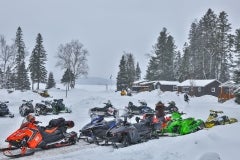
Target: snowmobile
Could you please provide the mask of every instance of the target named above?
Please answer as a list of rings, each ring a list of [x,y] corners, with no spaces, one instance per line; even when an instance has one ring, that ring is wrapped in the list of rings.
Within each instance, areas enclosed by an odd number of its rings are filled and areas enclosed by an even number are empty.
[[[140,105],[141,106],[137,106],[135,105],[131,102],[129,102],[127,107],[125,107],[125,108],[129,114],[138,115],[142,115],[146,113],[155,113],[155,110],[151,109],[153,108],[148,107],[146,102],[144,101],[139,101]]]
[[[28,115],[30,113],[34,113],[34,109],[33,104],[32,105],[33,100],[28,100],[30,101],[25,100],[21,100],[23,101],[23,103],[19,108],[19,112],[22,117],[24,117]]]
[[[92,115],[91,118],[91,122],[85,125],[80,131],[79,139],[82,139],[90,143],[94,143],[98,145],[100,142],[104,142],[106,139],[106,132],[110,129],[116,126],[117,124],[118,123],[116,118],[112,120],[108,121],[104,120],[104,116],[100,115]],[[107,144],[107,142],[104,143]]]
[[[73,111],[70,108],[66,107],[63,103],[63,99],[55,99],[52,101],[48,100],[44,101],[41,102],[43,103],[37,103],[35,107],[35,114],[36,116],[43,115],[47,115],[48,113],[57,114],[58,114],[63,111],[63,112],[67,113],[71,113]]]
[[[60,112],[71,113],[72,111],[70,108],[66,107],[64,103],[63,104],[63,99],[53,99],[53,103],[52,101],[51,105],[53,109],[53,114],[59,114]]]
[[[50,97],[50,96],[47,90],[45,90],[41,92],[38,92],[39,95],[46,98],[46,97]]]
[[[14,114],[10,112],[8,107],[7,104],[8,102],[9,104],[9,101],[1,102],[0,100],[0,116],[6,116],[7,115],[11,118],[15,117],[14,116]]]
[[[92,108],[89,110],[89,114],[90,116],[93,115],[101,115],[107,117],[113,116],[114,117],[118,115],[119,114],[118,109],[117,109],[114,107],[113,106],[109,100],[108,102],[103,104],[105,104],[105,106],[101,108],[102,107],[96,107]]]
[[[229,117],[225,115],[221,116],[218,116],[218,114],[223,114],[223,111],[218,111],[210,110],[210,113],[206,121],[205,122],[205,126],[206,128],[210,128],[217,125],[222,125],[234,123],[239,121],[235,118],[229,118]]]
[[[195,132],[204,128],[204,121],[200,119],[196,119],[192,117],[191,117],[184,119],[182,117],[183,114],[186,114],[181,112],[173,112],[167,123],[166,127],[162,129],[162,135],[168,134],[169,133],[175,135],[183,135]]]
[[[133,116],[131,115],[122,115],[124,116],[124,120],[121,121],[121,125],[117,125],[114,127],[113,127],[107,131],[106,136],[108,142],[112,142],[113,147],[115,147],[117,148],[121,146],[124,147],[126,147],[130,145],[139,143],[144,142],[150,139],[157,138],[159,137],[157,133],[157,128],[161,128],[160,127],[160,125],[159,121],[157,127],[156,126],[157,123],[153,123],[152,117],[153,119],[154,115],[153,113],[149,113],[145,118],[139,121],[136,119],[138,123],[134,123],[134,124],[127,122],[127,118],[131,118]]]
[[[59,118],[57,119],[52,119],[49,123],[49,125],[45,127],[41,126],[38,125],[39,121],[31,121],[33,120],[28,121],[24,120],[20,128],[7,137],[5,141],[8,143],[8,147],[6,148],[1,149],[1,150],[5,156],[15,158],[24,156],[28,156],[34,154],[35,150],[38,149],[46,149],[55,148],[72,145],[76,143],[77,141],[77,133],[73,131],[69,133],[66,132],[68,128],[72,128],[74,126],[74,122],[72,121],[67,121],[63,118]]]
[[[36,103],[35,108],[35,114],[36,116],[43,115],[47,115],[48,113],[52,113],[53,111],[53,109],[51,105],[51,101],[45,100],[47,101],[40,101],[43,103]]]
[[[165,114],[170,114],[174,112],[178,112],[180,110],[176,107],[176,103],[173,101],[172,101],[167,104],[169,104],[167,107],[166,106],[164,110]]]

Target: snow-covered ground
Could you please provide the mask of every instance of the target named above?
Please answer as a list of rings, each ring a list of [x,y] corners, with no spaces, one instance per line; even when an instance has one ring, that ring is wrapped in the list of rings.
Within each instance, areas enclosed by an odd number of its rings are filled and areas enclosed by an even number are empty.
[[[216,126],[210,129],[205,129],[188,135],[173,137],[162,137],[158,139],[130,146],[125,148],[115,149],[110,146],[99,146],[92,144],[90,145],[80,140],[76,145],[55,149],[37,151],[36,153],[27,159],[52,160],[58,159],[59,160],[94,160],[98,159],[107,160],[180,160],[234,160],[238,159],[240,155],[239,151],[240,141],[239,135],[240,131],[240,122],[228,125]],[[78,85],[76,88],[68,92],[68,96],[66,99],[64,87],[58,86],[61,89],[53,89],[49,90],[49,94],[55,98],[63,98],[66,106],[71,106],[73,112],[70,114],[66,113],[57,115],[38,116],[37,120],[41,121],[43,125],[47,125],[52,118],[63,117],[67,120],[73,120],[76,124],[71,130],[78,132],[81,128],[90,121],[88,110],[93,107],[102,107],[107,100],[111,100],[113,105],[121,110],[131,101],[135,104],[138,104],[138,100],[145,100],[150,107],[154,108],[155,104],[160,100],[166,104],[170,101],[175,101],[180,110],[186,113],[185,117],[194,117],[198,119],[206,120],[210,109],[221,110],[230,117],[236,118],[240,121],[240,105],[235,104],[234,100],[230,100],[224,103],[218,103],[216,97],[210,96],[196,97],[190,98],[190,104],[184,102],[182,94],[178,95],[173,92],[168,92],[162,93],[157,91],[137,93],[132,96],[120,96],[120,92],[115,92],[115,86],[93,85]],[[9,109],[15,114],[15,118],[4,117],[0,117],[0,147],[6,147],[5,138],[19,127],[23,119],[18,112],[18,108],[22,102],[23,99],[28,100],[34,100],[34,105],[39,101],[46,99],[31,91],[24,92],[16,91],[10,94],[5,90],[0,90],[0,101],[9,101]],[[0,159],[9,159],[1,153]],[[18,159],[26,159],[25,157]]]

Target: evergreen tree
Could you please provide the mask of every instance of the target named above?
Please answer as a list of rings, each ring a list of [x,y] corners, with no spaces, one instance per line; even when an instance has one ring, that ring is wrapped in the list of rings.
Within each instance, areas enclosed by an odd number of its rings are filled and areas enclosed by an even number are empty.
[[[180,75],[179,73],[179,79],[177,79],[181,82],[187,79],[193,78],[191,77],[190,68],[190,57],[189,48],[187,44],[188,43],[185,43],[183,52],[184,52],[180,66],[179,71]]]
[[[15,76],[13,72],[12,74],[10,67],[7,67],[6,74],[6,89],[16,88],[15,87]]]
[[[55,87],[56,85],[53,75],[53,74],[54,73],[50,72],[48,77],[47,86],[46,84],[46,89],[49,89]]]
[[[4,87],[3,86],[3,82],[4,84],[3,79],[4,75],[0,67],[0,88]]]
[[[240,70],[235,70],[233,76],[233,81],[238,84],[240,84]]]
[[[27,71],[25,66],[25,62],[23,61],[17,69],[17,74],[15,83],[16,83],[18,91],[19,90],[30,90],[30,85],[29,78],[27,74]]]
[[[73,72],[69,69],[67,69],[64,73],[63,78],[62,76],[61,83],[64,83],[62,84],[66,85],[68,91],[71,85],[72,86],[74,80],[74,76]]]
[[[39,83],[46,83],[47,79],[47,71],[45,67],[45,64],[47,60],[46,56],[46,52],[43,46],[43,40],[41,35],[40,32],[37,36],[36,40],[36,44],[32,52],[32,54],[30,58],[29,69],[31,73],[30,76],[31,74],[32,85],[32,89],[34,89],[33,87],[34,83],[37,83],[37,89],[39,89]]]
[[[139,66],[139,63],[137,62],[136,68],[135,72],[136,71],[135,81],[142,79],[141,78],[141,70]]]
[[[119,67],[119,71],[117,77],[117,90],[119,91],[123,89],[126,89],[128,82],[127,66],[126,64],[127,64],[126,56],[123,55],[120,61]]]
[[[127,85],[130,89],[131,88],[133,83],[135,80],[136,73],[135,69],[135,65],[133,56],[130,52],[129,54],[125,54],[125,55],[127,58],[127,62],[126,66],[127,70],[127,74],[128,80]]]
[[[25,67],[25,45],[22,38],[22,31],[20,27],[18,27],[16,35],[15,43],[16,49],[16,65],[15,69],[16,75],[16,79],[15,83],[16,85],[16,89],[21,90],[29,90],[30,88],[30,84],[28,75],[27,70]]]
[[[168,35],[167,30],[166,28],[162,28],[164,29],[160,32],[160,36],[158,37],[157,44],[153,47],[154,51],[154,55],[151,57],[147,70],[146,75],[146,79],[149,80],[174,80],[174,75],[173,71],[174,65],[174,59],[176,52],[175,50],[176,46],[174,45],[174,41],[172,36],[170,35]]]
[[[180,74],[180,67],[182,63],[182,60],[180,51],[178,51],[174,59],[173,66],[173,74],[174,80],[179,80]]]
[[[145,79],[150,81],[157,80],[158,80],[159,76],[158,70],[156,70],[158,66],[158,61],[156,57],[152,56],[148,64],[148,69],[147,67]]]
[[[188,47],[190,59],[190,74],[192,78],[197,79],[217,79],[221,81],[225,81],[229,79],[230,67],[230,63],[232,63],[232,59],[230,50],[232,46],[232,39],[229,33],[230,29],[231,29],[230,24],[227,19],[227,14],[222,11],[218,17],[211,9],[208,9],[207,13],[201,18],[199,22],[192,23],[189,36],[189,47]]]
[[[229,33],[231,30],[231,25],[228,21],[227,16],[228,16],[225,12],[221,12],[218,18],[218,30],[217,34],[218,44],[218,48],[217,50],[220,55],[220,62],[219,64],[221,65],[217,65],[219,69],[220,67],[219,75],[219,80],[223,82],[229,80],[230,74],[230,63],[232,62],[232,58],[230,50],[231,46],[231,45],[229,42]]]
[[[237,69],[240,69],[240,29],[237,29],[235,32],[234,40],[234,44],[235,50],[234,51],[236,55],[237,59],[236,61]]]

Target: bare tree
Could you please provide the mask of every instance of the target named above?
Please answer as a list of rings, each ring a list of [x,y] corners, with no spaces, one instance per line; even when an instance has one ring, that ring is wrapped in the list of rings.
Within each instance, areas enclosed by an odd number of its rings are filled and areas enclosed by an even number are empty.
[[[72,40],[71,42],[64,44],[66,45],[60,44],[60,45],[58,49],[57,54],[58,61],[56,65],[56,66],[60,66],[63,69],[68,69],[72,71],[74,75],[74,79],[71,87],[74,87],[75,85],[75,80],[80,77],[78,76],[84,75],[85,77],[88,73],[88,69],[87,60],[88,51],[87,50],[83,48],[83,44],[82,44],[77,40]]]
[[[15,46],[14,44],[10,45],[7,44],[6,41],[5,37],[2,35],[0,35],[0,69],[1,69],[3,73],[3,78],[2,76],[3,82],[7,83],[6,82],[6,77],[9,76],[5,74],[7,74],[7,68],[13,68],[13,67],[15,63]]]

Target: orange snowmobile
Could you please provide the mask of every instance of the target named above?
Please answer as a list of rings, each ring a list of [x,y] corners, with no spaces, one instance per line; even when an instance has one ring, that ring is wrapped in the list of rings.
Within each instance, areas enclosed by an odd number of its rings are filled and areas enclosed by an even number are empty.
[[[53,119],[49,122],[49,125],[45,127],[41,126],[38,125],[39,121],[35,121],[35,117],[31,116],[34,118],[28,118],[32,115],[28,115],[26,119],[28,121],[24,120],[20,128],[11,134],[5,141],[9,143],[9,146],[6,148],[2,148],[1,150],[5,156],[16,158],[18,157],[27,156],[34,154],[34,149],[38,148],[45,149],[55,148],[72,145],[76,143],[77,139],[77,133],[73,131],[69,133],[65,132],[68,128],[72,128],[74,126],[74,122],[72,121],[67,121],[63,118]]]

